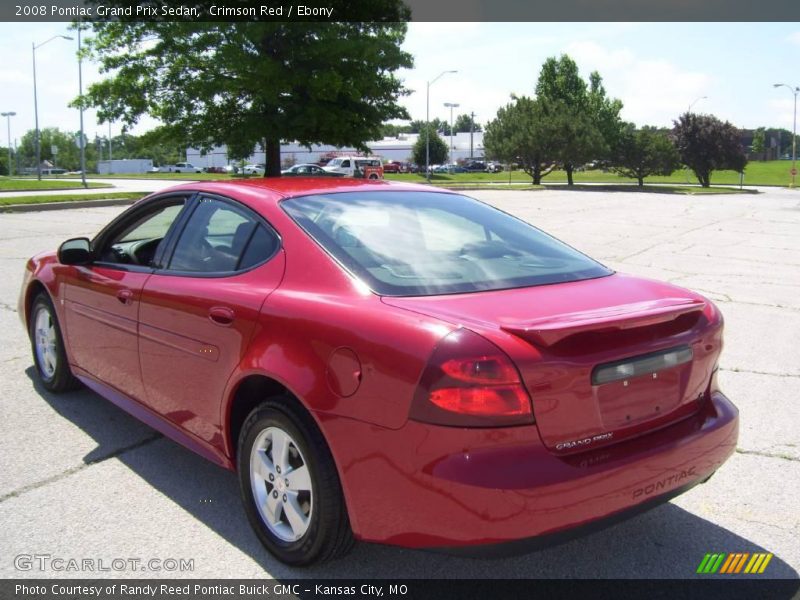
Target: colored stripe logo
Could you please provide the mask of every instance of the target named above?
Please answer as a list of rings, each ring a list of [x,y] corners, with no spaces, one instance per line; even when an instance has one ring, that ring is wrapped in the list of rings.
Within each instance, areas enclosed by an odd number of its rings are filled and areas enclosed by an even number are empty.
[[[773,553],[706,553],[695,573],[702,574],[760,574],[764,572],[773,556]]]

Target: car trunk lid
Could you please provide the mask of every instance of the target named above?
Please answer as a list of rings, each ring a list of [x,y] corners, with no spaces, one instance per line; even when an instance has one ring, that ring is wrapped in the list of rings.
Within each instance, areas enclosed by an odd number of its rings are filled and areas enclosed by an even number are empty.
[[[513,359],[532,398],[534,413],[542,440],[554,453],[571,453],[626,439],[664,426],[696,412],[705,391],[721,347],[721,327],[709,327],[705,301],[697,295],[672,285],[617,274],[603,278],[528,288],[449,296],[406,298],[384,298],[384,302],[438,317],[474,330],[500,345]]]

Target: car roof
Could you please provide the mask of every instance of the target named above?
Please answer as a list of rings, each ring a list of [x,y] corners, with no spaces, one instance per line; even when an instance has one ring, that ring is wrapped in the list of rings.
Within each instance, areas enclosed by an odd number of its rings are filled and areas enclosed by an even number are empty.
[[[363,191],[416,191],[453,193],[449,191],[420,184],[393,182],[382,180],[357,179],[348,177],[336,178],[304,177],[275,177],[234,180],[200,181],[183,184],[160,191],[159,196],[173,191],[185,190],[202,191],[235,197],[243,200],[248,199],[252,201],[272,200],[276,202],[285,198],[309,195]]]

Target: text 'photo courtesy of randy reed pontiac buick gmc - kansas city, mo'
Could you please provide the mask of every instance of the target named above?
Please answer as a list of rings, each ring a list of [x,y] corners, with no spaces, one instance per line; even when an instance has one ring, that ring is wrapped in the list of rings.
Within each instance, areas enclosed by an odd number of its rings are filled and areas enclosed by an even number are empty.
[[[294,177],[180,184],[135,203],[90,240],[78,237],[28,260],[18,308],[30,336],[36,369],[44,387],[58,393],[82,383],[172,439],[238,475],[245,512],[264,546],[286,564],[307,565],[345,554],[357,540],[470,553],[526,548],[614,521],[667,500],[710,477],[733,452],[738,434],[738,411],[717,387],[716,371],[722,346],[723,315],[707,297],[672,285],[615,272],[519,219],[458,193],[380,180]]]

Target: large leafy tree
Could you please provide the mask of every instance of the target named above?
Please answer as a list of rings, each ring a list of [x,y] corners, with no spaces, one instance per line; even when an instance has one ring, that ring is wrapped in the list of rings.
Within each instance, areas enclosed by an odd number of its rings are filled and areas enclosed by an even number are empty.
[[[429,131],[429,161],[430,165],[443,164],[447,162],[449,154],[448,144],[438,134],[435,127],[431,125]],[[412,158],[413,162],[422,167],[426,164],[426,138],[424,126],[412,149]]]
[[[407,91],[394,73],[400,68],[412,66],[412,57],[401,49],[410,12],[399,0],[383,0],[378,3],[387,22],[94,22],[94,36],[88,48],[109,77],[91,86],[81,103],[97,107],[99,119],[133,124],[144,114],[160,119],[182,143],[206,150],[216,144],[227,144],[235,154],[249,154],[258,143],[266,148],[267,175],[280,176],[280,141],[293,139],[303,144],[324,143],[366,149],[366,141],[380,138],[382,125],[386,120],[409,117],[396,100]]]
[[[487,124],[484,136],[484,147],[488,156],[508,163],[515,162],[531,177],[533,185],[539,185],[542,178],[551,172],[555,165],[557,139],[557,124],[550,120],[550,116],[542,101],[523,96],[512,96],[512,102],[499,109],[496,118]]]
[[[748,161],[741,142],[739,130],[728,122],[724,122],[711,115],[700,115],[688,112],[683,114],[674,123],[672,138],[682,162],[694,172],[702,187],[710,187],[710,177],[714,170],[733,170],[742,173]]]
[[[612,156],[612,170],[623,176],[637,179],[640,188],[644,185],[644,179],[649,176],[656,175],[668,176],[680,167],[680,159],[674,146],[666,133],[653,127],[644,127],[636,131],[634,124],[626,124],[617,139]]]
[[[576,167],[586,162],[607,157],[611,146],[615,141],[621,126],[619,115],[622,104],[619,100],[608,98],[600,76],[596,71],[591,74],[589,86],[580,76],[577,65],[567,54],[559,58],[549,57],[543,65],[536,86],[537,98],[547,110],[553,123],[558,126],[556,143],[557,157],[566,172],[569,186],[573,184],[573,174]]]

